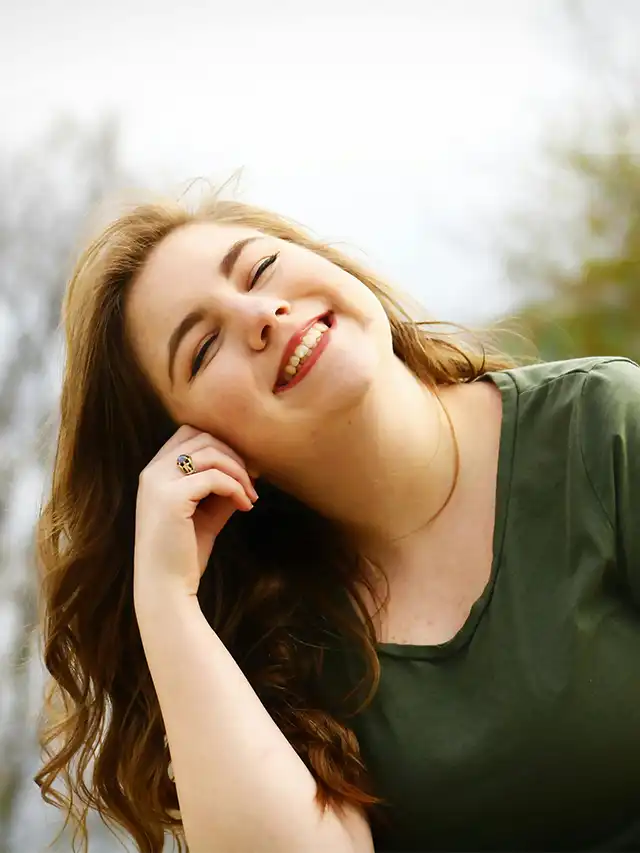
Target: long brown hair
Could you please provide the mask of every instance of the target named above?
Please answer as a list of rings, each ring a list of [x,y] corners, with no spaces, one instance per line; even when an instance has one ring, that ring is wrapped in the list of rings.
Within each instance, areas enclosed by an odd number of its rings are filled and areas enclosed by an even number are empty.
[[[79,838],[85,850],[88,809],[96,809],[106,823],[129,831],[141,853],[161,853],[165,831],[171,832],[182,850],[183,838],[175,786],[170,780],[163,722],[135,619],[132,590],[135,498],[139,473],[176,429],[137,366],[124,332],[123,309],[125,294],[154,247],[176,228],[198,220],[241,224],[308,248],[359,279],[378,297],[388,316],[396,355],[430,388],[474,380],[485,372],[511,366],[508,357],[445,333],[432,323],[430,331],[410,316],[387,285],[346,254],[312,236],[301,226],[269,211],[214,195],[195,210],[171,200],[140,204],[115,219],[83,252],[68,286],[63,309],[67,350],[61,400],[61,414],[51,489],[38,524],[45,665],[50,673],[41,734],[45,763],[35,778],[45,800],[62,808],[74,828],[74,851]],[[198,595],[204,614],[237,661],[272,716],[308,766],[317,783],[319,805],[340,807],[349,804],[370,810],[380,803],[369,783],[357,741],[346,720],[316,687],[329,639],[341,634],[365,661],[365,704],[373,696],[380,676],[373,625],[358,589],[364,587],[374,596],[370,573],[333,524],[266,482],[253,513],[235,513],[218,538]],[[344,609],[342,593],[349,594],[357,609]],[[62,793],[53,787],[59,776],[64,784]]]

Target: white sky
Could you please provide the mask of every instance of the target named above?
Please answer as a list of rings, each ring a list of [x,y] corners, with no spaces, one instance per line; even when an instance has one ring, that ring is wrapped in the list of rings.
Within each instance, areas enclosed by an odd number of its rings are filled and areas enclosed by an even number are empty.
[[[0,0],[0,112],[4,147],[20,147],[42,130],[53,115],[66,112],[91,121],[110,111],[123,118],[125,160],[150,181],[183,181],[199,175],[219,180],[244,166],[244,198],[271,206],[302,221],[328,237],[356,243],[391,279],[417,296],[436,315],[462,323],[505,309],[513,295],[501,279],[498,249],[502,218],[516,201],[523,170],[536,159],[539,136],[577,90],[576,70],[549,36],[558,21],[563,0],[329,0],[318,4],[294,0],[115,0],[100,4],[84,0]]]

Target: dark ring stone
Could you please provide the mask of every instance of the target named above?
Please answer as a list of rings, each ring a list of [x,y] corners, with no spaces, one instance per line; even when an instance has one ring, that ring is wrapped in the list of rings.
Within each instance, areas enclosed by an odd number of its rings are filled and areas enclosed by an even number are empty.
[[[182,472],[186,474],[190,474],[195,472],[195,467],[194,467],[192,458],[186,454],[182,454],[177,457],[176,463]]]

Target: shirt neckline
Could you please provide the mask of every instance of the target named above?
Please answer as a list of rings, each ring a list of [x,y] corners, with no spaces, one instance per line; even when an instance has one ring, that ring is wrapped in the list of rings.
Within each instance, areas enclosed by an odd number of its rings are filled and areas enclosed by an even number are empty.
[[[381,656],[398,658],[431,660],[445,658],[454,654],[469,643],[490,601],[502,561],[503,547],[506,529],[513,468],[513,459],[517,428],[518,394],[514,379],[508,371],[493,371],[484,374],[475,381],[492,381],[500,392],[502,401],[502,417],[500,433],[496,486],[496,499],[493,544],[493,557],[489,579],[482,593],[472,606],[466,620],[455,635],[444,643],[429,645],[386,643],[376,643],[376,651]]]

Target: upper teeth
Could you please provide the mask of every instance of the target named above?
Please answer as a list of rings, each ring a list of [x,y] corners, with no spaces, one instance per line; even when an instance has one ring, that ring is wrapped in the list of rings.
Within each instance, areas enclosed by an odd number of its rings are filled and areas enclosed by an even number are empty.
[[[322,336],[324,332],[328,330],[328,326],[323,321],[318,321],[306,332],[300,345],[298,345],[284,368],[284,374],[291,378],[297,371],[299,365],[304,358],[310,353]]]

